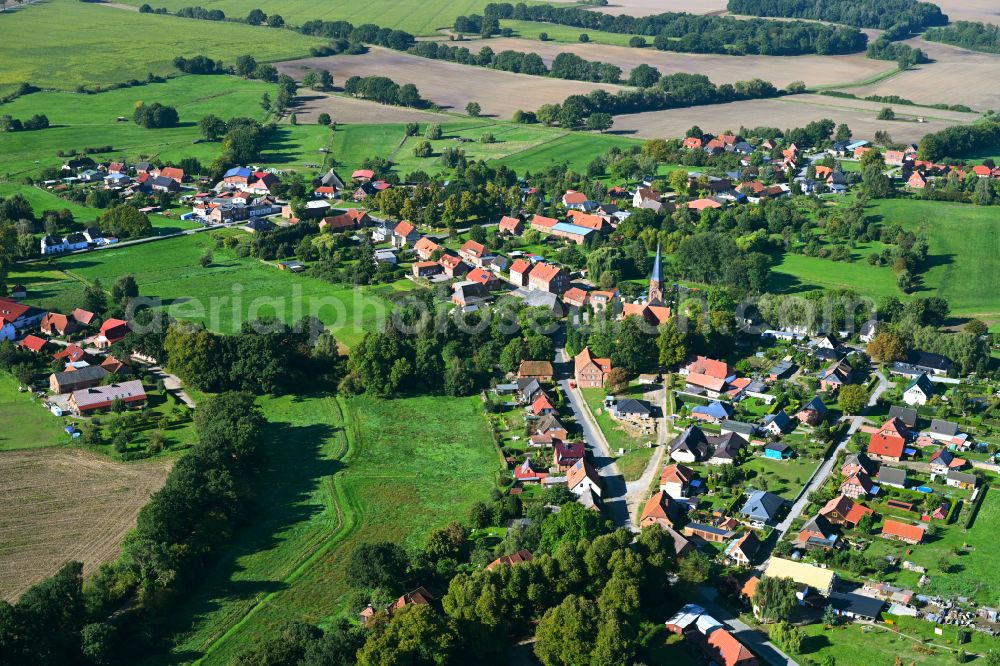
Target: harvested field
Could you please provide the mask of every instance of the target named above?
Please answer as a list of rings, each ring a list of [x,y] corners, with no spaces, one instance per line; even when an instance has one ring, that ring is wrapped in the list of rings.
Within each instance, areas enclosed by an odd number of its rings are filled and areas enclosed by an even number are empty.
[[[341,55],[284,62],[277,65],[280,72],[301,78],[307,68],[322,68],[330,70],[336,82],[342,82],[351,76],[389,76],[398,84],[413,83],[419,89],[421,96],[444,109],[463,113],[468,102],[475,101],[481,105],[483,115],[491,115],[508,118],[518,109],[533,110],[546,103],[559,103],[572,94],[586,94],[598,88],[614,93],[624,87],[516,74],[443,61],[427,59],[373,46],[366,55]]]
[[[417,122],[445,122],[452,119],[448,116],[421,110],[385,105],[365,100],[345,96],[312,93],[295,98],[298,104],[294,110],[299,123],[316,123],[319,113],[327,112],[336,123],[394,123]]]
[[[596,11],[613,15],[627,15],[641,17],[667,12],[685,12],[695,14],[709,14],[726,12],[727,0],[612,0],[608,6],[587,7]],[[989,0],[980,0],[986,2]]]
[[[959,21],[968,21],[1000,24],[1000,7],[995,0],[935,0],[935,2],[949,18],[952,22]]]
[[[117,556],[121,539],[134,525],[138,512],[153,492],[162,486],[170,465],[162,460],[124,464],[82,450],[49,448],[44,449],[9,451],[0,454],[0,556],[0,598],[14,600],[28,587],[56,571],[69,560],[83,561],[85,577],[99,565],[112,560]]]
[[[477,41],[475,51],[481,46],[489,46],[496,52],[511,50],[537,53],[549,65],[559,53],[570,52],[589,60],[599,60],[620,66],[626,76],[637,65],[646,64],[656,68],[664,75],[678,72],[704,74],[717,84],[760,78],[770,81],[779,88],[795,81],[803,81],[810,86],[847,85],[854,82],[863,82],[896,68],[895,63],[868,59],[862,54],[835,56],[742,56],[738,57],[714,54],[692,54],[661,51],[651,48],[642,49],[598,44],[565,44],[513,38],[498,38]]]
[[[613,130],[644,138],[680,136],[695,123],[710,132],[732,129],[736,131],[741,127],[769,126],[784,129],[803,126],[810,121],[829,118],[838,123],[847,123],[857,137],[872,137],[877,130],[887,130],[896,142],[916,142],[926,133],[937,131],[951,125],[973,122],[978,117],[974,114],[966,114],[901,105],[893,106],[898,118],[909,119],[923,116],[927,122],[879,121],[874,117],[883,104],[817,95],[796,95],[777,99],[757,100],[616,116]]]
[[[918,66],[905,72],[868,86],[853,88],[849,91],[859,96],[878,95],[897,95],[919,103],[930,104],[942,103],[953,104],[964,104],[978,111],[1000,108],[1000,87],[996,83],[1000,70],[1000,55],[982,53],[916,38],[906,42],[913,46],[922,49],[936,62]]]

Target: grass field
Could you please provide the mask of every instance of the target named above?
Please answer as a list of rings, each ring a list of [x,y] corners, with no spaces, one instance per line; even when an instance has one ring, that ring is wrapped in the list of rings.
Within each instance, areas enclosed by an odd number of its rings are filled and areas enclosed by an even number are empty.
[[[403,30],[415,35],[434,35],[439,28],[451,28],[458,15],[482,14],[489,0],[431,0],[424,2],[413,0],[374,0],[362,3],[318,3],[307,0],[282,0],[280,4],[263,6],[266,13],[280,13],[289,24],[298,25],[308,20],[317,19],[329,21],[346,20],[358,25],[372,23],[384,27]],[[235,0],[202,0],[199,4],[207,9],[221,9],[230,17],[245,17],[250,9],[246,5]],[[186,0],[164,0],[156,3],[156,7],[165,6],[172,12],[191,4]],[[128,0],[129,4],[140,5],[140,0]],[[529,4],[539,4],[529,0]]]
[[[289,323],[311,314],[321,319],[340,341],[350,346],[358,341],[366,330],[372,330],[387,311],[385,298],[396,291],[415,288],[411,281],[403,281],[395,285],[355,288],[332,284],[302,275],[290,274],[254,259],[242,259],[223,249],[214,249],[215,261],[209,268],[200,268],[198,261],[206,248],[215,247],[210,234],[199,234],[57,259],[51,265],[39,264],[33,272],[14,274],[28,286],[32,303],[55,310],[66,310],[82,292],[84,283],[99,279],[107,289],[120,276],[127,273],[135,275],[142,296],[161,299],[162,305],[176,318],[201,323],[219,332],[234,332],[246,320],[275,315]]]
[[[422,544],[429,530],[465,516],[473,501],[486,499],[500,466],[477,398],[426,397],[377,401],[362,397],[350,399],[299,396],[260,400],[272,424],[272,445],[280,448],[280,455],[272,455],[261,499],[262,511],[252,528],[241,532],[227,557],[207,575],[190,617],[176,618],[181,624],[192,622],[194,627],[179,634],[168,663],[188,662],[208,652],[205,663],[222,664],[278,623],[291,619],[319,622],[349,612],[345,568],[354,547],[363,542],[389,539],[410,547]]]
[[[258,61],[273,61],[305,56],[311,47],[323,41],[286,30],[271,30],[235,23],[206,21],[126,11],[110,6],[66,0],[48,0],[15,11],[0,13],[0,59],[5,64],[0,70],[0,85],[28,82],[41,87],[71,90],[80,85],[93,86],[145,78],[149,72],[159,75],[177,74],[172,62],[175,56],[205,55],[231,63],[240,55],[251,52]],[[191,3],[181,2],[178,7]]]
[[[76,220],[86,220],[95,219],[100,212],[99,210],[65,200],[47,191],[31,186],[5,182],[0,182],[0,198],[5,198],[20,193],[30,204],[37,217],[45,210],[58,210],[69,209]],[[0,141],[2,141],[2,135],[0,135]]]
[[[874,267],[860,260],[850,263],[790,253],[785,253],[773,267],[768,290],[777,293],[799,293],[819,289],[853,289],[862,295],[875,299],[888,295],[903,296],[897,287],[895,274],[888,268]]]
[[[608,32],[540,22],[515,20],[501,20],[501,27],[513,29],[515,36],[527,39],[538,40],[541,32],[546,33],[549,41],[563,43],[580,44],[579,36],[585,32],[593,43],[610,45],[627,46],[630,38],[634,35]],[[647,43],[652,45],[653,37],[646,37]]]
[[[519,173],[527,171],[536,172],[549,166],[564,163],[577,172],[585,172],[587,164],[613,146],[625,147],[641,144],[637,140],[618,136],[572,132],[561,136],[556,135],[536,146],[502,159],[498,162]]]
[[[68,437],[62,428],[62,420],[56,417],[43,407],[40,401],[29,393],[22,393],[17,390],[19,384],[15,378],[5,372],[0,372],[0,412],[9,425],[0,436],[0,451],[44,447],[68,442]]]
[[[201,136],[196,123],[205,115],[214,114],[224,118],[243,116],[264,120],[266,115],[258,103],[263,93],[276,94],[274,85],[227,76],[184,76],[168,81],[90,95],[67,92],[41,92],[21,97],[3,107],[3,113],[24,119],[36,113],[45,113],[52,125],[43,131],[0,133],[0,174],[17,175],[36,172],[43,168],[62,165],[64,158],[58,156],[56,151],[111,145],[115,150],[94,157],[103,160],[124,159],[133,162],[140,158],[157,158],[175,161],[185,157],[196,157],[204,163],[210,162],[220,151],[219,143],[192,143]],[[175,128],[145,129],[131,122],[131,113],[139,101],[147,103],[159,102],[177,107],[181,124]],[[289,127],[284,127],[266,151],[279,161],[299,151],[289,140],[293,133],[323,129],[318,127]],[[115,122],[120,115],[129,118],[128,122]]]
[[[68,560],[84,562],[84,575],[89,576],[98,565],[116,558],[120,541],[133,526],[139,510],[163,483],[170,465],[162,460],[124,464],[80,449],[49,448],[45,449],[0,452],[0,535],[0,598],[12,600],[32,584],[54,573]],[[26,423],[17,412],[7,411],[7,405],[0,405],[0,410],[11,423]]]
[[[1000,228],[997,224],[998,216],[996,209],[961,204],[903,199],[878,201],[866,211],[870,215],[878,216],[883,224],[900,224],[906,229],[927,235],[929,246],[929,267],[923,274],[923,290],[916,295],[936,295],[947,299],[954,314],[981,316],[985,320],[1000,319]]]
[[[763,457],[755,456],[746,461],[741,467],[746,472],[755,472],[756,476],[750,479],[748,483],[755,488],[764,489],[784,497],[788,501],[796,497],[812,474],[819,462],[813,460],[806,460],[795,458],[784,461],[771,460]]]

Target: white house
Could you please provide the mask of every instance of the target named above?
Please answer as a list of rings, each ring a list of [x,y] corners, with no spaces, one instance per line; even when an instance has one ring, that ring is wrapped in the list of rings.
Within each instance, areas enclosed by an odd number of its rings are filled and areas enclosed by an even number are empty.
[[[921,373],[907,386],[903,393],[903,401],[908,405],[912,406],[925,405],[934,393],[933,384],[925,374]]]
[[[44,255],[49,255],[64,252],[67,250],[65,242],[62,238],[50,235],[46,235],[41,241],[41,253]]]
[[[582,496],[588,493],[592,493],[600,497],[602,492],[600,481],[600,476],[590,463],[584,458],[575,463],[567,472],[567,483],[568,489],[578,496]]]

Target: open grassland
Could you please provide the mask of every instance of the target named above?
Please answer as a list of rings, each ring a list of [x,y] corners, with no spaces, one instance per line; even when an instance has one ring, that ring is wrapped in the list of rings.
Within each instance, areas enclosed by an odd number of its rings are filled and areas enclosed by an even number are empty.
[[[418,122],[442,122],[451,119],[447,115],[416,109],[387,105],[343,95],[331,95],[319,93],[311,93],[297,96],[294,111],[300,123],[316,123],[320,113],[327,112],[336,123],[395,123]]]
[[[323,42],[288,30],[272,30],[234,23],[206,21],[139,13],[70,0],[47,0],[12,12],[0,12],[0,63],[0,85],[28,82],[41,87],[71,90],[80,85],[88,86],[144,79],[149,72],[160,75],[177,74],[172,62],[176,56],[205,55],[232,63],[241,54],[252,53],[258,61],[273,61],[308,55],[310,47]]]
[[[228,76],[184,76],[166,81],[88,95],[69,92],[40,92],[21,97],[1,107],[2,113],[23,119],[40,112],[48,117],[51,125],[48,129],[25,132],[0,133],[0,173],[19,174],[62,164],[64,160],[56,152],[111,145],[115,150],[94,156],[102,160],[125,159],[133,162],[140,156],[176,160],[190,156],[209,162],[219,151],[219,143],[191,143],[201,136],[196,123],[205,115],[214,114],[224,118],[239,116],[265,120],[266,114],[259,104],[263,92],[276,95],[275,85]],[[134,108],[140,102],[148,103],[158,102],[176,107],[180,118],[179,127],[146,130],[131,121]],[[127,122],[117,122],[119,116],[127,117]]]
[[[535,51],[540,53],[537,46],[541,34],[545,32],[547,42],[541,43],[565,47],[572,44],[580,44],[579,38],[581,34],[587,34],[591,42],[600,45],[616,45],[626,48],[632,35],[533,21],[512,20],[506,19],[501,21],[501,28],[510,28],[516,36],[530,41],[530,48],[516,49],[526,51]],[[477,40],[467,45],[472,52],[478,51],[480,43],[487,44],[496,40]],[[646,49],[636,49],[638,53],[648,53]],[[647,38],[647,43],[652,43],[652,38]]]
[[[336,83],[341,83],[351,76],[389,76],[399,84],[412,83],[418,88],[422,97],[444,109],[463,113],[467,104],[474,101],[481,105],[483,115],[495,115],[509,119],[517,109],[534,110],[546,103],[560,103],[568,96],[574,94],[586,94],[595,89],[603,89],[613,93],[623,88],[619,86],[524,75],[438,60],[428,59],[378,47],[371,47],[368,53],[359,55],[342,55],[285,62],[277,65],[280,71],[296,78],[303,77],[303,67],[328,69],[332,74]]]
[[[866,210],[867,214],[877,216],[884,225],[899,224],[907,229],[927,236],[929,247],[928,268],[922,273],[923,289],[917,295],[938,295],[949,301],[953,313],[969,316],[977,316],[990,321],[1000,319],[1000,230],[997,210],[986,207],[909,199],[880,200]]]
[[[0,181],[0,198],[6,198],[16,194],[22,195],[29,203],[37,217],[45,210],[69,210],[77,220],[86,220],[95,219],[102,211],[93,208],[63,199],[45,190],[32,186]],[[0,141],[2,141],[2,135],[0,135]]]
[[[896,95],[923,104],[963,104],[978,111],[995,110],[1000,109],[1000,87],[994,83],[1000,71],[1000,55],[975,52],[947,45],[915,38],[905,42],[912,46],[924,50],[934,62],[917,66],[900,74],[864,87],[853,88],[849,91],[861,97],[872,95]],[[937,111],[931,111],[929,115],[935,115]]]
[[[120,275],[134,274],[142,296],[160,299],[163,307],[176,318],[201,323],[220,332],[236,332],[245,321],[273,315],[289,323],[311,314],[321,319],[340,341],[349,346],[357,342],[366,330],[375,329],[388,313],[389,305],[386,300],[396,290],[414,289],[412,282],[405,280],[393,285],[355,288],[327,283],[316,278],[279,271],[276,266],[248,258],[237,258],[227,250],[215,249],[213,265],[202,269],[198,262],[206,248],[215,248],[212,236],[204,233],[63,258],[52,263],[51,267],[64,273],[60,281],[41,263],[33,273],[21,275],[32,296],[30,300],[41,307],[64,310],[83,289],[83,283],[98,280],[108,288]]]
[[[379,401],[364,397],[341,399],[316,397],[262,399],[262,406],[272,422],[271,445],[279,455],[271,456],[261,500],[262,511],[253,528],[242,531],[229,556],[209,573],[194,608],[192,629],[179,635],[170,663],[186,662],[207,653],[206,664],[222,664],[280,623],[292,619],[321,623],[333,617],[354,612],[349,606],[350,583],[344,573],[352,551],[361,543],[388,539],[410,547],[420,547],[430,530],[466,516],[471,503],[487,498],[500,466],[477,398],[426,397]]]
[[[83,561],[85,577],[93,572],[97,566],[116,557],[121,539],[133,527],[139,510],[163,483],[168,471],[168,464],[161,460],[124,464],[78,449],[51,448],[0,452],[0,531],[0,598],[14,600],[29,586],[54,573],[68,560]]]
[[[0,451],[44,447],[68,441],[68,437],[62,428],[62,421],[54,416],[30,393],[18,391],[19,384],[14,377],[5,372],[0,372],[0,411],[8,425],[0,436]]]
[[[848,262],[837,262],[822,258],[789,253],[785,253],[773,267],[768,290],[775,293],[798,293],[822,289],[852,289],[864,296],[875,299],[885,296],[902,296],[897,287],[895,276],[890,269],[872,266],[862,261]]]
[[[768,80],[781,89],[794,81],[803,81],[809,86],[826,86],[863,81],[895,69],[895,63],[868,59],[862,54],[831,56],[732,56],[713,54],[695,54],[661,51],[651,48],[635,48],[592,43],[580,44],[574,36],[573,44],[562,44],[551,41],[544,42],[512,38],[501,38],[477,41],[471,49],[474,53],[482,45],[489,46],[497,53],[506,50],[512,50],[537,53],[549,66],[558,53],[569,52],[589,60],[599,60],[619,66],[626,77],[633,68],[642,63],[657,68],[662,74],[687,73],[703,74],[716,84],[759,78]]]
[[[627,133],[646,138],[680,136],[695,123],[712,133],[730,129],[737,131],[742,126],[748,127],[765,126],[786,129],[805,126],[810,121],[829,118],[838,123],[847,123],[856,136],[873,136],[877,130],[886,130],[897,142],[916,142],[926,134],[952,125],[973,122],[978,118],[975,114],[966,114],[902,105],[886,105],[870,102],[817,95],[792,95],[786,97],[666,110],[615,116],[613,131]],[[899,121],[876,121],[878,110],[884,106],[892,106]],[[917,117],[923,117],[926,122],[916,123]]]
[[[484,8],[491,0],[371,0],[367,2],[338,2],[318,3],[311,0],[281,0],[281,2],[263,5],[262,9],[269,14],[280,13],[288,24],[299,25],[309,20],[318,19],[328,21],[346,20],[358,25],[368,23],[409,32],[415,35],[431,35],[441,28],[451,28],[458,15],[483,14]],[[200,0],[197,4],[207,9],[222,9],[228,17],[244,18],[252,7],[236,0]],[[192,4],[187,0],[159,0],[153,6],[165,7],[172,12]],[[143,0],[127,0],[128,4],[141,5]],[[532,0],[527,4],[541,4]]]
[[[392,169],[402,177],[417,168],[432,174],[442,170],[439,158],[442,150],[451,147],[462,149],[470,159],[483,159],[507,166],[521,174],[527,171],[535,172],[554,164],[566,163],[581,173],[589,162],[612,146],[636,145],[637,141],[616,136],[567,131],[535,125],[518,125],[485,118],[460,120],[444,115],[442,124],[443,138],[431,142],[434,153],[430,158],[416,158],[412,149],[422,140],[422,136],[406,137],[404,124],[363,124],[339,126],[333,136],[331,151],[339,171],[347,175],[367,158],[377,156],[389,157],[397,164]],[[492,133],[497,141],[491,144],[480,143],[484,133]],[[421,123],[421,135],[427,127]],[[470,141],[458,142],[459,137]]]

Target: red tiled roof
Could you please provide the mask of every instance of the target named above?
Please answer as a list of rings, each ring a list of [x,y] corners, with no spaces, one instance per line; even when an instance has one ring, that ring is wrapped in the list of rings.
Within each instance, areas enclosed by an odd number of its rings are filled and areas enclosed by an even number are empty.
[[[919,542],[923,540],[925,529],[921,526],[908,524],[886,518],[882,527],[882,534],[885,535],[895,536],[910,541]]]
[[[181,169],[173,167],[165,167],[160,170],[160,177],[165,177],[176,181],[179,183],[183,181],[186,173]]]
[[[694,471],[681,464],[673,464],[664,468],[661,474],[660,481],[661,484],[668,483],[689,483],[695,476]]]
[[[530,273],[530,278],[540,280],[547,283],[552,281],[557,276],[560,271],[559,267],[554,265],[543,263],[537,263]]]
[[[695,361],[689,364],[686,369],[690,374],[701,374],[720,379],[725,379],[733,374],[733,368],[726,362],[708,358],[703,356],[698,356]]]
[[[467,240],[462,246],[459,251],[461,253],[466,253],[480,259],[487,251],[484,245],[472,240]]]
[[[899,458],[903,456],[905,445],[905,440],[901,437],[897,435],[885,435],[881,433],[872,434],[867,450],[870,455]]]
[[[480,268],[472,270],[467,276],[467,279],[485,286],[496,281],[496,277],[490,271]]]
[[[518,226],[522,224],[521,220],[519,218],[507,216],[503,216],[499,223],[499,231],[512,233],[516,232]]]
[[[79,323],[83,325],[89,325],[93,321],[95,314],[77,307],[71,312],[71,316]]]
[[[29,349],[30,351],[37,352],[41,351],[47,342],[45,339],[34,335],[27,335],[18,343],[23,347]]]
[[[563,197],[563,203],[566,205],[580,204],[584,203],[588,200],[586,195],[584,193],[572,190],[567,190]]]
[[[718,657],[720,662],[724,666],[736,666],[745,661],[749,661],[754,659],[751,652],[725,629],[717,628],[709,634],[706,642],[714,656]]]
[[[578,287],[572,287],[563,294],[563,298],[564,302],[581,306],[585,304],[589,293]]]
[[[394,233],[400,236],[407,236],[415,230],[415,226],[408,221],[403,220],[396,225],[394,229]]]
[[[560,222],[556,219],[547,217],[535,214],[532,218],[531,224],[537,226],[545,228],[550,228],[554,226]]]
[[[513,566],[513,565],[532,561],[533,557],[532,553],[527,550],[523,549],[510,555],[501,556],[489,564],[485,569],[490,570],[499,565]]]
[[[370,179],[374,177],[374,171],[366,169],[361,169],[353,171],[351,178],[354,179],[365,178]]]
[[[520,273],[522,274],[526,272],[531,269],[531,264],[529,261],[522,259],[517,259],[511,264],[510,271],[512,273]]]

